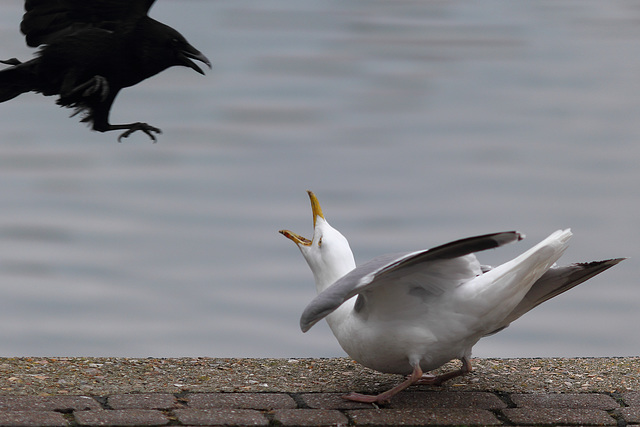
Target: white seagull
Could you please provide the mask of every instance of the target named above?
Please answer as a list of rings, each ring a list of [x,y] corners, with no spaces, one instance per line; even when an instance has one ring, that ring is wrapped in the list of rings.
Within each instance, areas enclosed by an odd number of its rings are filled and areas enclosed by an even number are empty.
[[[405,381],[393,388],[378,395],[350,394],[343,397],[348,400],[372,403],[386,403],[396,394],[414,384],[438,384],[473,370],[470,361],[472,347],[483,337],[500,331],[529,310],[619,263],[623,258],[559,266],[554,265],[566,249],[572,233],[568,229],[557,231],[518,257],[495,268],[480,265],[474,253],[523,239],[523,235],[514,231],[490,234],[462,239],[430,249],[404,253],[383,255],[357,267],[347,239],[326,221],[315,195],[309,190],[314,226],[313,238],[310,240],[288,230],[279,231],[296,244],[312,270],[318,294],[306,307],[299,322],[304,333],[324,317],[346,354],[362,365],[381,372],[409,375]],[[439,367],[454,358],[462,362],[461,369],[437,376],[422,373]]]

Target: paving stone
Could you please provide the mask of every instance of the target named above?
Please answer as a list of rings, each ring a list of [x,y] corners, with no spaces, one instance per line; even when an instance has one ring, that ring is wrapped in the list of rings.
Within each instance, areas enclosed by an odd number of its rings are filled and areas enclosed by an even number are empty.
[[[300,395],[299,395],[302,400],[309,408],[320,409],[371,409],[372,405],[371,404],[348,401],[341,397],[346,393],[305,393]]]
[[[111,409],[173,409],[177,407],[177,400],[172,394],[149,393],[151,394],[121,394],[109,396],[107,401],[108,405]]]
[[[297,408],[297,404],[289,395],[282,393],[198,393],[188,395],[188,407],[196,409],[221,408],[254,409],[259,410],[284,409],[290,409]]]
[[[613,399],[609,395],[589,393],[582,394],[512,394],[511,399],[517,406],[522,408],[531,407],[558,408],[587,408],[607,410],[616,409],[621,406]]]
[[[550,424],[555,425],[559,424],[580,425],[617,425],[617,421],[604,410],[594,409],[556,408],[550,408],[532,407],[530,408],[509,408],[501,410],[505,416],[512,422],[516,424],[525,425]]]
[[[132,409],[127,410],[111,410],[89,411],[82,411],[74,412],[74,416],[77,422],[81,426],[152,426],[165,425],[169,423],[169,419],[164,414],[159,411],[154,410]]]
[[[65,419],[62,414],[50,411],[0,411],[0,426],[23,427],[49,427],[68,426],[69,424]]]
[[[629,392],[625,393],[621,393],[623,394],[621,396],[626,405],[636,407],[640,407],[640,392]]]
[[[269,424],[268,420],[260,411],[249,409],[180,409],[174,411],[179,421],[184,425],[202,426],[217,425],[233,425],[256,426],[265,426]]]
[[[345,426],[348,424],[348,420],[346,416],[337,410],[315,409],[281,409],[274,411],[274,420],[285,426],[314,426],[337,425]]]
[[[361,410],[351,410],[347,411],[347,415],[351,418],[356,425],[371,426],[402,425],[410,425],[414,426],[433,425],[499,425],[503,424],[490,411],[479,409],[467,409],[455,408],[451,409],[436,408],[432,409],[395,409]]]
[[[618,412],[628,424],[640,424],[640,406],[638,407],[629,407],[623,408]]]
[[[10,396],[4,395],[0,397],[0,410],[25,411],[55,411],[68,412],[76,410],[86,410],[101,409],[101,405],[93,398],[86,396]]]
[[[401,393],[393,398],[390,404],[384,407],[397,409],[408,408],[468,408],[491,409],[497,409],[506,408],[507,404],[500,399],[497,395],[487,392],[411,392],[407,393]]]

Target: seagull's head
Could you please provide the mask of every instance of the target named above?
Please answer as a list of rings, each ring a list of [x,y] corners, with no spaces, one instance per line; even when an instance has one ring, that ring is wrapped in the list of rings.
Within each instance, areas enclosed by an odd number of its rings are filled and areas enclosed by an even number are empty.
[[[337,230],[329,225],[324,216],[314,192],[308,191],[312,209],[314,230],[312,239],[308,239],[288,230],[279,230],[282,234],[296,244],[313,272],[318,291],[323,290],[350,271],[355,268],[355,261],[347,239]]]

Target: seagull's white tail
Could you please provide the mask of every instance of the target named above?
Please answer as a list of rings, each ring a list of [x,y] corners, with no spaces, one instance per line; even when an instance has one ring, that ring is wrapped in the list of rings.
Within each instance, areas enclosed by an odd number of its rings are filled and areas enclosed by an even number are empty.
[[[558,230],[530,249],[514,259],[502,265],[499,268],[513,264],[520,266],[514,270],[518,272],[524,273],[528,275],[537,275],[536,279],[546,272],[561,256],[568,247],[568,243],[572,235],[570,229]]]
[[[493,318],[497,322],[501,321],[519,304],[531,287],[561,256],[568,246],[568,242],[572,234],[570,229],[556,231],[527,251],[512,260],[501,265],[469,282],[466,291],[471,293],[469,297],[473,303],[467,308],[478,315]]]

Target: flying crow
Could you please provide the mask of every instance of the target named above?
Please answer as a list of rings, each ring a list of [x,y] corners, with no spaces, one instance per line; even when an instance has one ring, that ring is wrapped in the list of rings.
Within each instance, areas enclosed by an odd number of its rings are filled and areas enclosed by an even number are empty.
[[[83,115],[82,121],[91,123],[93,129],[102,132],[117,130],[124,130],[118,141],[137,131],[142,131],[154,141],[161,130],[146,123],[109,124],[109,112],[114,100],[121,89],[132,86],[170,67],[178,65],[190,67],[199,73],[205,74],[192,60],[198,60],[211,67],[209,60],[174,29],[151,18],[147,14],[155,0],[26,0],[21,30],[26,36],[27,45],[33,47],[41,46],[35,58],[24,63],[14,58],[0,62],[11,66],[0,71],[0,103],[9,100],[23,93],[31,91],[48,95],[58,95],[57,104],[74,109]]]

